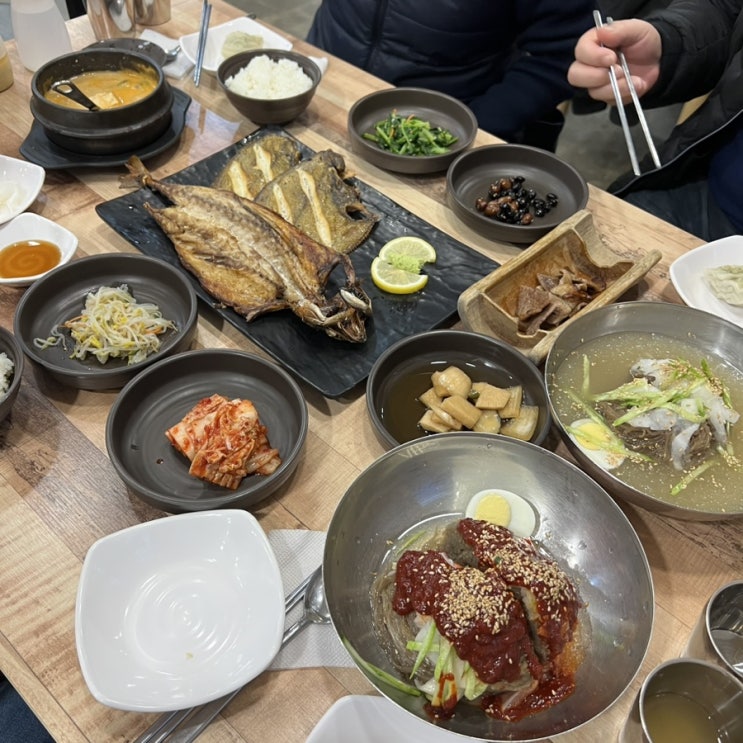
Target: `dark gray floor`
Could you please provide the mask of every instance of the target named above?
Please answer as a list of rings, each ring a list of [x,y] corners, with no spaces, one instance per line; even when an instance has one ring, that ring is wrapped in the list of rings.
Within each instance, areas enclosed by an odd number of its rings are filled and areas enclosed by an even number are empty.
[[[621,128],[610,121],[608,109],[596,113],[578,116],[569,111],[558,145],[557,154],[576,168],[588,182],[605,188],[619,175],[629,169],[630,165]],[[320,0],[227,0],[233,5],[262,19],[299,37],[305,36]],[[646,112],[648,121],[656,142],[663,141],[675,122],[679,107]],[[0,35],[7,39],[12,36],[8,5],[0,3]],[[634,126],[635,142],[640,156],[647,151],[639,126]],[[57,1],[64,6],[63,0]]]

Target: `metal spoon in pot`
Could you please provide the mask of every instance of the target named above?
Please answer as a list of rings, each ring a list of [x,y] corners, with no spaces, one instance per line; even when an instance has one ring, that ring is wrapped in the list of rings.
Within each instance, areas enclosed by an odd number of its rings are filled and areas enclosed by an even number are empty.
[[[72,82],[68,80],[58,80],[51,84],[51,89],[67,97],[91,111],[99,111],[100,107],[89,98]]]
[[[239,694],[244,686],[231,693],[206,704],[161,718],[141,736],[135,742],[159,743],[167,739],[168,743],[191,743],[202,733],[219,713]],[[331,620],[324,590],[322,569],[320,565],[311,575],[306,582],[303,612],[299,620],[285,630],[282,641],[282,647],[295,637],[310,624],[329,624]]]

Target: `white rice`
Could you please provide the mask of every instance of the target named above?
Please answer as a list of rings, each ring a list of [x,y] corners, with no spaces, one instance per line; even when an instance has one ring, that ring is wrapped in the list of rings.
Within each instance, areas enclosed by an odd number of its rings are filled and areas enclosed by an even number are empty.
[[[0,352],[0,399],[5,396],[10,386],[12,380],[14,367],[13,361],[4,352]]]
[[[226,80],[227,87],[237,94],[252,98],[270,100],[288,98],[302,93],[312,88],[312,81],[297,63],[288,59],[272,60],[266,55],[259,55],[251,60],[249,64],[234,75]]]

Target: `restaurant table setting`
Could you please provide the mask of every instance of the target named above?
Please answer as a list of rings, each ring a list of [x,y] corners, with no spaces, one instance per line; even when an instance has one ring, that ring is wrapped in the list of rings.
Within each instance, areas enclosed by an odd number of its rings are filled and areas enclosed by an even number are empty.
[[[738,736],[738,723],[724,718],[725,705],[741,696],[740,576],[743,569],[743,507],[735,495],[741,445],[733,407],[743,408],[738,307],[714,297],[704,271],[738,263],[739,236],[709,245],[595,187],[553,154],[506,144],[476,128],[465,106],[430,91],[397,89],[220,0],[172,0],[162,17],[136,20],[128,32],[103,31],[86,15],[66,23],[73,52],[25,70],[13,40],[6,44],[15,82],[0,94],[0,256],[6,241],[51,240],[61,248],[56,264],[0,281],[0,575],[0,669],[55,740],[76,743],[116,741],[383,741],[528,740],[662,742],[647,711],[665,694],[687,715],[692,700],[718,729]],[[594,454],[621,449],[588,393],[595,378],[627,371],[599,346],[611,336],[642,334],[643,351],[671,334],[693,357],[694,389],[723,402],[705,428],[715,448],[708,462],[675,475],[675,495],[612,473]],[[526,589],[505,588],[524,636],[508,690],[483,695],[481,682],[424,613],[407,615],[388,597],[409,561],[456,551],[435,569],[448,580],[510,581],[508,563],[482,549],[504,534],[534,570],[545,569],[561,588],[559,645]],[[137,144],[146,116],[96,149],[73,129],[50,128],[42,88],[93,54],[152,67],[160,85],[163,119]],[[81,347],[79,325],[92,318],[95,294],[106,286],[159,314],[157,350],[143,359]],[[299,59],[315,75],[301,104],[273,120],[229,100],[226,85],[256,57]],[[379,149],[389,106],[457,129],[461,149],[437,155]],[[689,664],[725,679],[715,700],[690,678]],[[454,713],[434,687],[450,663],[457,704]],[[228,437],[238,435],[241,471],[220,470]],[[352,246],[333,254],[321,237],[342,223]],[[670,408],[696,420],[700,406],[676,398]],[[257,51],[224,51],[235,41],[260,45]],[[224,275],[232,266],[241,279],[237,293]],[[302,261],[281,251],[303,244]],[[541,711],[523,713],[524,697]],[[235,252],[231,229],[244,236]],[[48,222],[56,232],[31,234]]]

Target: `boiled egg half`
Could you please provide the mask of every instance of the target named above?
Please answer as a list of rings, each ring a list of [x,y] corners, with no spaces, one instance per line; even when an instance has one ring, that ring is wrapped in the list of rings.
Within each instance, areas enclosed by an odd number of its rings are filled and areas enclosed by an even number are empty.
[[[522,497],[510,491],[495,488],[481,491],[474,495],[469,502],[465,514],[469,518],[486,521],[509,529],[514,535],[526,538],[533,535],[536,525],[536,514],[531,505]]]
[[[570,426],[569,436],[585,455],[604,470],[611,470],[620,466],[626,458],[622,453],[617,451],[610,435],[601,424],[588,418],[575,420]]]

